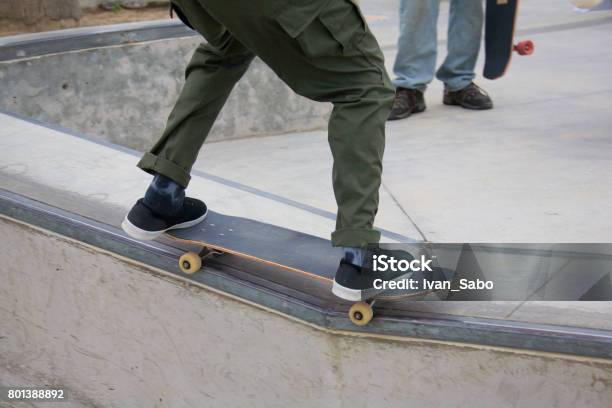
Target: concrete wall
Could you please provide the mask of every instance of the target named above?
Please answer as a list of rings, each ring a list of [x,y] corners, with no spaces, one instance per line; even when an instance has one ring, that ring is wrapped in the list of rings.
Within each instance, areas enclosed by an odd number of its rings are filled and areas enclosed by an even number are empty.
[[[317,329],[199,287],[189,286],[172,277],[52,234],[0,217],[0,235],[11,239],[0,242],[0,380],[20,378],[20,385],[50,384],[66,388],[75,406],[136,407],[180,407],[199,406],[222,407],[262,406],[389,407],[608,407],[612,397],[612,362],[444,343],[350,336]]]
[[[49,19],[54,20],[74,19],[77,20],[81,18],[82,14],[79,0],[0,0],[0,18],[7,18],[13,20],[18,20],[30,25],[36,25],[42,21]]]
[[[155,5],[155,6],[169,3],[169,0],[79,0],[82,8],[94,8],[104,3],[117,3],[124,7],[129,8],[137,8]]]
[[[59,125],[140,150],[146,150],[159,136],[183,83],[184,67],[201,38],[193,37],[149,42],[55,54],[23,60],[0,62],[0,107],[23,115]],[[209,140],[219,140],[266,134],[325,128],[332,105],[312,102],[295,94],[261,61],[256,59],[245,76],[237,85],[211,132]]]

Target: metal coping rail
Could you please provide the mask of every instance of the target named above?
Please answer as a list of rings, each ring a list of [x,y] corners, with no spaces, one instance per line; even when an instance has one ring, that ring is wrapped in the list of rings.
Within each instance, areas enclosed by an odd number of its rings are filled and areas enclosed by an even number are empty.
[[[104,47],[192,36],[196,37],[197,33],[186,26],[180,20],[157,20],[151,21],[69,29],[29,34],[25,34],[0,38],[0,62],[29,58],[57,53]]]
[[[405,312],[401,315],[392,317],[381,316],[365,327],[355,327],[349,320],[344,312],[333,308],[326,309],[311,305],[279,292],[275,292],[248,282],[241,281],[220,271],[212,270],[186,278],[178,269],[176,260],[178,255],[176,249],[156,242],[143,243],[126,236],[120,229],[43,203],[0,188],[0,213],[8,217],[158,268],[273,310],[327,329],[370,333],[429,340],[433,340],[548,352],[608,359],[612,359],[612,335],[611,331],[463,316],[416,312]]]

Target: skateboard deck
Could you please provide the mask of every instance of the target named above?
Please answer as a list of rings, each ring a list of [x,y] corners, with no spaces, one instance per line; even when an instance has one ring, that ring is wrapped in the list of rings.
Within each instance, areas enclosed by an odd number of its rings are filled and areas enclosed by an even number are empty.
[[[534,50],[534,45],[532,41],[522,41],[515,45],[514,38],[515,26],[519,0],[487,0],[486,5],[485,28],[485,63],[483,77],[490,79],[496,79],[504,75],[510,63],[513,51],[515,51],[520,55],[531,55]]]
[[[341,249],[332,247],[328,240],[280,227],[245,218],[223,215],[210,210],[205,220],[201,223],[191,228],[172,230],[167,233],[170,238],[217,252],[232,254],[249,260],[266,264],[296,273],[305,274],[312,278],[331,281],[337,268],[343,253]],[[187,273],[197,272],[197,270],[186,270],[180,269]]]
[[[324,281],[330,288],[336,271],[344,252],[339,248],[333,248],[329,240],[250,219],[225,215],[210,211],[205,220],[194,227],[169,231],[166,236],[178,243],[201,248],[200,252],[186,252],[179,259],[179,269],[188,275],[198,272],[208,257],[230,254],[252,262],[263,264],[291,273],[298,274],[305,278]],[[424,297],[433,290],[403,290],[401,291],[387,291],[377,295],[365,302],[357,302],[350,309],[349,316],[353,322],[359,325],[366,325],[372,318],[372,305],[377,300],[394,300]]]

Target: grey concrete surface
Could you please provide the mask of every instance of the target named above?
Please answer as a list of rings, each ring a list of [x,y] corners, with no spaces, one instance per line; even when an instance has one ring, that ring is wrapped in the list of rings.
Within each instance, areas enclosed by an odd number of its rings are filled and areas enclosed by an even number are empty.
[[[118,226],[129,208],[139,198],[150,179],[148,175],[134,168],[139,156],[41,126],[0,114],[0,143],[2,147],[0,155],[0,187],[95,220]],[[323,188],[316,188],[310,192],[295,188],[294,180],[304,180],[304,184],[316,182],[312,169],[319,165],[304,162],[304,166],[298,166],[292,155],[299,156],[301,151],[276,147],[269,149],[268,162],[273,163],[278,160],[276,152],[294,165],[280,173],[272,167],[249,168],[247,162],[243,170],[256,174],[261,170],[283,174],[270,179],[277,184],[256,184],[257,190],[245,190],[240,177],[220,179],[209,176],[223,173],[222,169],[212,168],[216,173],[195,172],[188,194],[205,199],[210,208],[218,212],[245,217],[327,238],[334,227],[333,196],[325,197]],[[416,311],[508,319],[527,322],[577,326],[589,328],[612,329],[612,302],[548,302],[415,302],[412,307]],[[418,238],[418,231],[389,194],[383,191],[377,227],[382,228],[384,241],[395,242],[389,234]],[[212,150],[213,157],[226,157],[230,154],[240,163],[251,151],[257,151],[257,147],[247,142],[284,141],[281,136],[211,144],[210,147],[222,147],[230,150]],[[330,177],[322,168],[317,175],[321,178]],[[323,140],[317,145],[322,152],[327,148]],[[295,136],[312,138],[311,133]],[[551,241],[565,242],[564,238]]]
[[[528,35],[537,43],[536,55],[526,58],[515,57],[508,74],[498,81],[477,80],[492,96],[496,109],[484,112],[474,112],[441,105],[442,85],[434,80],[426,94],[428,111],[405,120],[389,123],[382,190],[391,197],[404,214],[403,221],[413,220],[428,240],[442,242],[611,242],[612,225],[606,212],[612,200],[612,185],[609,181],[612,118],[610,55],[605,51],[612,24],[598,24],[557,29]],[[324,132],[291,137],[271,137],[211,144],[203,149],[196,167],[271,191],[283,190],[284,194],[326,208],[333,208],[329,184],[320,181],[328,179],[331,164]],[[542,27],[558,24],[566,24],[574,15],[548,3],[550,16],[545,13],[544,7],[524,1],[523,12],[529,22],[535,19],[529,12],[531,6],[545,22]],[[393,50],[386,53],[388,67],[393,63]],[[602,18],[609,18],[610,13],[593,13]],[[583,22],[584,15],[578,13],[575,22]]]
[[[54,130],[0,114],[0,147],[0,187],[29,196],[70,211],[114,225],[119,225],[124,214],[139,197],[150,180],[150,176],[134,167],[139,159],[138,153],[128,153]],[[293,196],[290,201],[283,200],[285,191],[280,189],[271,194],[266,190],[243,190],[252,187],[227,179],[210,178],[196,171],[189,186],[190,194],[204,198],[211,209],[219,212],[246,217],[300,231],[328,239],[335,224],[334,207],[320,208],[311,205],[312,201],[303,204]],[[387,215],[379,218],[378,226],[384,229],[393,226],[392,232],[408,237],[418,238],[417,232],[409,221],[395,222],[403,216],[389,196],[383,195],[381,207]],[[333,195],[326,200],[333,202]]]
[[[196,36],[183,38],[75,51],[0,63],[0,107],[11,111],[93,135],[98,138],[142,150],[149,148],[162,132],[166,120],[182,86],[185,66],[200,39]],[[309,129],[325,128],[330,107],[326,104],[315,103],[295,94],[276,77],[261,61],[257,60],[252,65],[246,76],[238,83],[209,136],[210,141],[232,138]]]
[[[612,396],[612,366],[610,361],[435,342],[367,336],[352,336],[347,333],[322,331],[201,287],[191,286],[163,273],[52,234],[0,217],[0,234],[11,237],[11,242],[0,241],[0,253],[13,262],[3,262],[4,285],[0,286],[0,377],[20,379],[24,376],[59,386],[74,396],[73,406],[135,407],[248,406],[404,407],[408,404],[425,407],[451,406],[456,407],[607,407]]]
[[[166,5],[170,0],[117,0],[113,1],[105,0],[78,0],[82,8],[95,8],[105,4],[118,4],[126,8],[140,8],[150,6],[157,6]]]
[[[389,126],[389,143],[387,148],[385,182],[430,240],[438,241],[526,241],[609,242],[612,237],[612,224],[605,210],[612,200],[612,185],[609,181],[612,117],[610,65],[612,61],[605,51],[612,24],[531,35],[537,44],[536,54],[529,58],[515,58],[506,77],[496,81],[480,81],[495,101],[495,109],[484,112],[470,112],[441,105],[441,84],[434,82],[426,97],[430,109],[426,113]]]

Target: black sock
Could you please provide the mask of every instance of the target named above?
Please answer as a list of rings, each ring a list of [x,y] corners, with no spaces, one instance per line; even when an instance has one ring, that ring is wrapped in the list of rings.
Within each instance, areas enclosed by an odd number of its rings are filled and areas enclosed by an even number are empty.
[[[160,174],[155,174],[154,178],[146,192],[144,199],[144,204],[152,210],[156,214],[164,216],[171,216],[177,214],[183,207],[185,195],[185,189],[171,179]]]
[[[365,263],[365,250],[361,248],[353,247],[344,247],[345,254],[344,258],[347,262],[359,267],[363,267]]]

